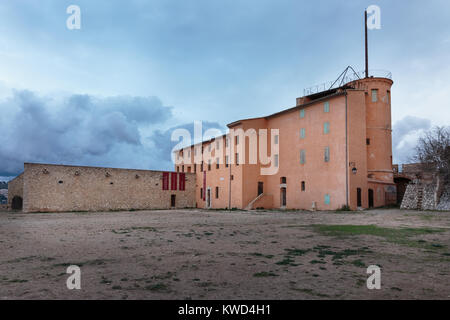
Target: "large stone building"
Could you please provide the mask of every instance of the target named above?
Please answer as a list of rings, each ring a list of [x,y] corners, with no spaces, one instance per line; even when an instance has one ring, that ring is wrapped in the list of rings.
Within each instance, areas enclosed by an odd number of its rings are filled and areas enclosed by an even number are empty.
[[[28,212],[92,211],[127,210],[179,208],[195,207],[195,178],[194,174],[142,170],[90,167],[25,163],[23,173],[8,183],[9,190],[8,205],[10,209]]]
[[[357,79],[335,88],[299,97],[295,107],[264,117],[241,120],[228,124],[229,133],[176,151],[176,170],[180,172],[194,172],[197,182],[195,199],[198,207],[213,208],[278,208],[332,210],[347,206],[353,209],[359,208],[379,207],[396,202],[396,187],[393,179],[391,129],[391,87],[393,83],[389,76]]]

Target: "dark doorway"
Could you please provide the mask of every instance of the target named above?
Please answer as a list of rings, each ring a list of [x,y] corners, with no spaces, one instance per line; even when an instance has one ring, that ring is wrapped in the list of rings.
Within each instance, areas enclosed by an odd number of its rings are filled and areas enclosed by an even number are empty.
[[[14,196],[12,200],[11,208],[14,210],[22,210],[23,206],[23,200],[22,198],[18,196]]]
[[[209,188],[207,189],[206,198],[206,204],[207,208],[211,208],[211,189]]]
[[[357,207],[362,207],[361,192],[361,188],[357,188]]]
[[[407,185],[409,184],[411,180],[407,178],[400,177],[398,178],[394,178],[394,182],[396,183],[397,195],[397,204],[401,204],[402,201],[406,190]]]
[[[176,195],[172,194],[171,197],[171,207],[175,207],[176,205]]]
[[[372,189],[369,189],[368,192],[369,204],[369,208],[373,208],[374,206],[374,193]]]
[[[262,194],[263,194],[263,182],[258,182],[258,196]]]
[[[285,207],[286,205],[286,188],[282,187],[284,188],[281,188],[280,196],[281,200],[280,198],[281,202],[280,200],[281,207]]]

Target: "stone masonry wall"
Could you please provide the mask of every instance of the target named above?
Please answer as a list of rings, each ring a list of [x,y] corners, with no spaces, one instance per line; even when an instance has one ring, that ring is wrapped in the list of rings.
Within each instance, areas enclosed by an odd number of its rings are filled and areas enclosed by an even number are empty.
[[[436,209],[439,210],[450,210],[450,185],[448,185],[444,187],[444,190],[440,198],[439,204],[438,205]]]
[[[23,200],[23,177],[24,177],[23,173],[18,176],[12,180],[8,182],[8,208],[11,209],[11,207],[12,201],[15,196],[20,196]]]
[[[171,194],[176,196],[176,208],[195,207],[195,174],[186,173],[185,191],[176,190],[162,190],[162,171],[157,171],[86,167],[39,164],[24,164],[23,185],[24,202],[23,207],[23,212],[50,212],[73,211],[98,211],[144,209],[162,209],[171,207]],[[179,174],[176,185],[179,189]],[[171,186],[169,177],[169,189]]]
[[[405,192],[401,205],[401,209],[408,209],[431,210],[450,210],[450,186],[448,185],[443,187],[444,190],[440,198],[441,199],[437,199],[438,203],[436,203],[436,199],[439,195],[438,194],[438,184],[439,182],[435,180],[431,183],[426,184],[419,180],[415,180],[408,185]],[[420,208],[418,203],[419,193],[420,189],[422,189],[422,202]]]
[[[401,205],[401,209],[417,209],[418,201],[417,195],[418,191],[418,184],[416,183],[410,183],[409,185],[408,183]]]

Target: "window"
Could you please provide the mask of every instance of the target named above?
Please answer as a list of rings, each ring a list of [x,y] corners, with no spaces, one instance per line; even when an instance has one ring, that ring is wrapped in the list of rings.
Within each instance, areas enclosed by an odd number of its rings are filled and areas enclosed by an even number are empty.
[[[280,180],[281,185],[282,184],[286,184],[287,182],[287,181],[286,177],[281,177]]]
[[[306,159],[305,150],[300,150],[300,164],[304,164],[306,163]]]
[[[211,171],[211,160],[208,160],[208,171]]]
[[[239,165],[239,153],[236,153],[235,156],[236,161],[236,165]]]
[[[219,169],[219,158],[216,158],[216,169]]]
[[[304,118],[305,116],[305,111],[306,110],[302,109],[300,111],[300,118]]]
[[[366,145],[370,145],[370,138],[367,138],[366,141]]]
[[[329,122],[325,122],[324,125],[324,134],[328,134],[330,130],[330,126]]]
[[[177,169],[177,172],[179,172],[179,168],[180,169],[178,165],[176,169]]]
[[[279,137],[278,135],[275,135],[274,138],[274,144],[276,144],[277,146]]]
[[[330,204],[330,195],[329,194],[325,194],[324,201],[325,204],[328,205]]]
[[[371,90],[372,102],[377,102],[378,100],[378,89],[373,89]]]
[[[328,113],[330,110],[330,106],[328,101],[324,103],[324,112]]]
[[[203,198],[203,188],[200,188],[200,198]]]
[[[305,138],[305,128],[301,128],[300,131],[300,138],[303,139]]]
[[[390,104],[391,100],[391,94],[389,90],[387,90],[387,103]]]
[[[181,172],[184,172],[184,165],[182,165],[182,167]]]
[[[201,163],[200,171],[203,172],[204,171],[203,168],[204,170],[203,165],[203,160]]]
[[[277,167],[278,167],[279,163],[279,155],[277,154],[275,155],[274,156],[274,166]]]
[[[215,196],[217,200],[219,197],[219,187],[216,187],[215,190]]]
[[[229,157],[230,156],[226,155],[225,160],[225,166],[228,167],[229,163]]]
[[[325,147],[324,152],[324,160],[325,162],[329,162],[330,158],[330,149],[329,147]]]
[[[305,181],[302,181],[301,184],[301,191],[304,192],[306,188],[305,185]]]
[[[238,145],[239,143],[239,136],[236,136],[235,139],[235,144]]]

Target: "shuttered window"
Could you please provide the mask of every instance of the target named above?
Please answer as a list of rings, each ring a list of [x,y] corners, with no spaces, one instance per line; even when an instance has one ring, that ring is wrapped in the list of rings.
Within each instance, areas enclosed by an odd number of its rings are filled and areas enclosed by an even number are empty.
[[[168,190],[169,188],[169,172],[163,172],[163,178],[162,189],[164,190]]]
[[[179,182],[179,190],[181,191],[185,191],[185,173],[180,173]]]
[[[176,172],[172,172],[171,175],[171,190],[177,190],[177,174]]]
[[[306,162],[306,157],[305,150],[300,150],[300,164],[305,164]]]

